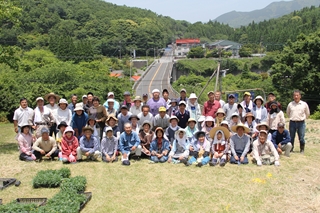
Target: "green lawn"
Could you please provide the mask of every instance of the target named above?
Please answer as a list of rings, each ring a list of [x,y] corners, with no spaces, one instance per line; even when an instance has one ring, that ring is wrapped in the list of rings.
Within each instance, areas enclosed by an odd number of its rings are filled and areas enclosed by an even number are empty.
[[[320,168],[318,159],[320,155],[319,138],[320,129],[319,122],[310,121],[308,127],[306,151],[305,156],[294,152],[290,158],[281,157],[281,166],[277,168],[273,166],[264,166],[259,168],[253,164],[239,166],[227,164],[225,168],[205,166],[199,169],[193,166],[187,168],[183,165],[161,164],[149,164],[147,160],[132,163],[130,167],[124,167],[120,163],[108,164],[100,162],[85,162],[72,165],[65,165],[57,161],[45,161],[41,163],[27,163],[18,160],[17,144],[14,139],[13,124],[0,124],[0,177],[13,177],[18,179],[23,183],[18,187],[12,186],[0,192],[0,196],[5,204],[19,197],[29,198],[38,197],[44,197],[51,198],[60,189],[32,189],[32,179],[39,170],[48,169],[59,169],[63,167],[71,168],[71,176],[84,175],[87,179],[87,191],[93,192],[93,197],[82,212],[185,212],[320,212]]]

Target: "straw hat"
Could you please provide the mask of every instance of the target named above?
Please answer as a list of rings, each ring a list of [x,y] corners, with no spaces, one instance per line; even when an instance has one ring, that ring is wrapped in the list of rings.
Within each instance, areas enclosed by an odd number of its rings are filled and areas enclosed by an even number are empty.
[[[142,100],[141,96],[136,96],[134,100],[133,101],[133,102],[138,101],[142,102]]]
[[[89,127],[91,126],[87,126],[83,128],[83,132],[85,132],[89,130],[90,131],[93,133],[94,132],[93,128]]]
[[[44,97],[47,102],[49,98],[49,97],[53,96],[53,98],[54,96],[57,102],[60,98],[59,96],[52,92],[46,95],[44,96],[46,97]]]
[[[223,108],[219,108],[216,113],[215,115],[217,116],[219,113],[223,114],[225,117],[225,110],[224,112]]]
[[[256,128],[259,132],[260,130],[261,125],[262,126],[266,126],[268,131],[270,130],[270,129],[269,125],[265,122],[262,122],[256,126]]]
[[[187,123],[189,124],[191,122],[197,123],[195,119],[193,118],[189,118]]]
[[[247,117],[252,117],[252,120],[255,120],[255,117],[252,112],[248,112],[247,114],[246,112],[245,119],[246,121],[247,119]]]
[[[210,137],[210,138],[214,139],[215,135],[217,131],[222,131],[226,140],[227,139],[230,137],[230,132],[227,128],[220,126],[219,127],[215,127],[211,129],[209,133]]]
[[[264,103],[264,98],[263,100],[262,96],[257,96],[253,101],[256,105],[256,100],[261,100],[262,103],[260,104],[263,105]]]
[[[114,115],[109,115],[108,120],[107,118],[106,123],[109,127],[109,122],[111,118],[115,120],[117,124],[118,120]]]
[[[178,123],[179,121],[179,119],[175,116],[171,116],[169,120],[170,123],[173,119],[176,119]]]
[[[237,128],[242,127],[243,128],[245,133],[249,133],[250,131],[250,129],[243,124],[241,123],[237,124],[236,126],[232,126],[231,128],[232,132],[237,132]]]

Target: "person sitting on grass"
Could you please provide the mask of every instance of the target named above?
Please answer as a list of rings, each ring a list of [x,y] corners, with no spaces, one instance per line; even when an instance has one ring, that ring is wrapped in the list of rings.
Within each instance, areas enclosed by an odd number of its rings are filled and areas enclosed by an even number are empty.
[[[89,127],[93,129],[93,136],[96,137],[99,142],[100,142],[100,136],[99,138],[100,129],[96,122],[96,120],[94,116],[90,116],[88,119],[86,127]]]
[[[112,163],[118,161],[118,159],[116,155],[118,147],[118,142],[117,138],[113,135],[113,129],[110,127],[106,127],[105,130],[105,135],[101,142],[101,144],[102,160],[107,163],[111,162]]]
[[[77,149],[77,154],[78,152],[77,159],[78,160],[82,160],[82,156],[85,155],[87,158],[87,160],[97,161],[97,160],[101,155],[100,148],[100,144],[97,138],[93,135],[94,131],[90,126],[88,126],[83,128],[84,135],[80,138],[80,145]]]
[[[267,123],[265,122],[263,122],[261,123],[256,126],[256,129],[259,133],[262,129],[263,130],[269,131],[270,129]],[[272,135],[273,134],[269,133],[268,134],[267,140],[272,141]]]
[[[138,134],[139,134],[140,130],[140,125],[138,124],[139,118],[137,115],[134,115],[132,114],[129,119],[130,122],[132,127],[132,130]]]
[[[65,129],[61,143],[62,148],[61,153],[62,151],[62,157],[61,161],[64,163],[76,163],[77,159],[77,148],[79,147],[79,143],[77,137],[74,136],[74,131],[71,126],[69,126]]]
[[[151,129],[151,123],[148,121],[144,121],[142,128],[139,134],[139,136],[141,143],[142,149],[142,153],[147,156],[151,156],[150,147],[151,142],[155,139],[155,135],[153,131]]]
[[[179,119],[175,116],[171,116],[169,120],[170,124],[168,128],[166,129],[165,134],[167,137],[170,143],[170,149],[172,146],[172,144],[175,138],[175,133],[180,127],[178,125]]]
[[[247,154],[250,148],[250,136],[246,134],[248,134],[250,130],[245,126],[242,123],[232,127],[232,131],[236,133],[230,138],[230,144],[232,156],[231,155],[230,163],[239,165],[242,164],[248,164],[248,161]]]
[[[226,162],[227,162],[227,158],[229,147],[228,141],[226,140],[230,137],[230,133],[228,129],[224,127],[220,126],[221,127],[216,127],[211,130],[210,133],[210,137],[213,138],[213,142],[211,148],[212,159],[210,163],[208,164],[211,166],[215,166],[219,163],[221,167],[225,166]]]
[[[113,131],[113,134],[117,139],[119,142],[120,136],[120,130],[117,124],[118,120],[114,115],[110,115],[106,121],[106,127],[111,127]],[[106,133],[104,129],[104,132],[103,137],[105,137]]]
[[[245,115],[245,123],[244,125],[249,128],[250,132],[248,133],[253,139],[254,141],[258,135],[258,133],[256,129],[257,125],[255,119],[255,118],[252,112],[250,112]]]
[[[33,145],[34,155],[35,155],[36,159],[42,160],[43,155],[44,156],[52,159],[52,160],[56,157],[58,157],[59,151],[57,148],[57,144],[54,138],[49,136],[49,129],[47,128],[42,128],[41,131],[41,137],[37,139]]]
[[[196,120],[193,118],[189,118],[188,123],[187,122],[188,126],[185,128],[187,135],[187,137],[191,144],[195,139],[194,137],[195,133],[199,131],[196,126]]]
[[[259,166],[266,165],[270,165],[275,164],[273,165],[278,166],[280,165],[279,160],[279,155],[274,145],[271,141],[267,140],[268,131],[262,129],[259,133],[258,139],[254,141],[253,146],[253,163],[255,163]]]
[[[158,163],[158,162],[163,163],[167,161],[168,159],[168,154],[170,150],[169,143],[170,145],[169,141],[164,138],[164,130],[160,127],[159,127],[155,130],[156,138],[151,142],[150,146],[150,150],[151,156],[150,160],[153,162]]]
[[[18,140],[20,153],[19,158],[22,161],[34,161],[36,158],[32,150],[32,145],[34,141],[35,137],[32,136],[30,132],[31,127],[28,125],[26,125],[21,127],[21,135],[20,133],[17,139]]]
[[[292,148],[291,139],[290,135],[288,130],[285,129],[285,124],[281,122],[277,124],[278,128],[277,131],[272,134],[272,141],[279,154],[282,154],[284,150],[285,152],[285,156],[290,157],[290,152]]]
[[[172,163],[176,164],[181,162],[180,161],[184,159],[187,160],[187,159],[189,155],[189,148],[190,144],[185,131],[184,129],[180,128],[179,130],[175,132],[175,139],[173,142],[171,150],[169,154],[168,163],[174,162]]]
[[[74,110],[75,113],[72,115],[72,119],[71,123],[73,130],[74,128],[75,135],[79,140],[82,135],[83,135],[82,131],[83,127],[85,127],[88,120],[88,116],[86,112],[85,113],[83,108],[80,104],[76,104],[76,106]]]
[[[135,155],[139,161],[141,154],[141,150],[142,148],[140,144],[140,140],[138,135],[136,132],[132,131],[132,127],[130,123],[125,123],[124,126],[124,130],[125,130],[120,136],[119,147],[120,151],[122,154],[122,164],[126,166],[128,166],[130,165],[129,156],[131,155]]]
[[[210,142],[206,139],[206,135],[205,132],[201,131],[200,131],[195,134],[195,137],[196,139],[193,144],[190,145],[189,150],[189,154],[191,157],[188,161],[185,158],[181,160],[179,160],[187,166],[189,166],[197,162],[196,166],[198,167],[202,167],[202,166],[207,164],[210,160],[210,156],[209,158],[210,152]]]

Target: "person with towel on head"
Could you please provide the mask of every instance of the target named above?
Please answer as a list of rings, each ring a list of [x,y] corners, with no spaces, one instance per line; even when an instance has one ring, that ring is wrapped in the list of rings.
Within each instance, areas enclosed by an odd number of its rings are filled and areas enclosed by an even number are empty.
[[[212,158],[211,162],[208,164],[211,166],[215,166],[219,163],[221,167],[225,166],[227,160],[229,148],[228,139],[230,137],[230,133],[229,130],[224,127],[220,126],[221,127],[216,127],[211,130],[210,133],[210,137],[213,138],[213,142],[211,146],[211,150]]]
[[[184,129],[180,128],[179,130],[175,132],[175,140],[173,141],[171,150],[169,154],[168,163],[172,163],[171,162],[175,164],[180,163],[180,161],[184,159],[187,160],[189,155],[189,149],[190,143],[187,137],[186,133]]]
[[[155,163],[159,163],[157,162],[163,163],[167,161],[168,160],[168,156],[170,149],[169,144],[170,144],[168,140],[163,136],[165,136],[164,131],[161,127],[158,127],[155,131],[156,138],[151,142],[150,147],[150,152],[151,156],[150,160]]]
[[[106,103],[108,107],[106,108],[107,114],[108,117],[112,115],[115,116],[117,115],[117,111],[119,110],[114,108],[115,100],[110,98],[110,99],[107,100]]]
[[[151,129],[151,123],[148,121],[144,121],[144,122],[140,131],[139,136],[142,148],[142,153],[147,156],[151,156],[150,147],[151,142],[155,139],[155,134]]]
[[[216,117],[215,120],[216,126],[220,126],[221,122],[225,119],[225,113],[223,109],[221,108],[220,107],[216,113]]]
[[[118,141],[116,137],[114,135],[112,127],[108,126],[104,129],[105,135],[103,138],[101,142],[101,146],[102,160],[107,163],[111,162],[112,163],[118,161],[118,159],[116,155],[117,153],[118,145]]]
[[[210,134],[209,134],[211,130],[211,129],[215,127],[215,123],[214,123],[215,121],[213,117],[209,116],[208,115],[205,119],[204,124],[203,122],[203,126],[201,130],[201,131],[205,132],[207,140],[210,140],[208,141],[212,142],[212,138],[210,138]]]
[[[250,131],[248,127],[247,127],[241,123],[237,125],[232,127],[231,129],[235,134],[230,137],[230,146],[232,155],[231,156],[230,163],[239,165],[242,164],[248,164],[247,152],[248,154],[250,147],[250,136],[248,135],[249,131]]]
[[[61,161],[64,163],[76,163],[77,159],[77,148],[79,147],[79,143],[77,137],[74,136],[74,131],[71,126],[69,126],[65,129],[62,139],[61,144],[62,150],[61,148],[62,157]]]

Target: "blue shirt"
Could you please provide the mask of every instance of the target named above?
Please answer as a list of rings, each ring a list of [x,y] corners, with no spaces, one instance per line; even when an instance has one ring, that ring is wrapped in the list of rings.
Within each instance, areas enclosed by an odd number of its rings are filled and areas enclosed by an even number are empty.
[[[291,138],[288,130],[284,130],[284,132],[282,133],[277,132],[279,131],[275,131],[272,135],[272,141],[274,144],[277,149],[279,143],[281,143],[281,145],[284,145],[290,142],[291,142]]]
[[[190,116],[189,110],[188,112],[186,109],[183,115],[180,111],[180,110],[176,113],[176,117],[179,119],[178,126],[180,126],[182,128],[186,128],[188,120],[189,120]]]
[[[83,135],[80,139],[80,148],[82,152],[90,152],[88,153],[93,154],[95,151],[99,151],[100,149],[100,147],[98,139],[92,135],[89,140],[84,136]]]
[[[88,120],[88,116],[87,113],[83,112],[83,114],[79,116],[77,113],[74,113],[72,116],[72,120],[71,125],[73,129],[78,129],[78,132],[80,136],[82,132],[82,128],[86,126]]]
[[[74,111],[75,108],[75,105],[72,104],[74,103],[70,103],[67,108],[71,110],[72,114],[76,113]]]
[[[133,131],[132,130],[130,134],[128,134],[125,132],[121,133],[119,143],[119,148],[121,153],[126,153],[130,152],[130,151],[133,146],[137,146],[136,147],[140,145],[140,141],[139,137],[137,133]]]
[[[114,107],[113,107],[117,113],[118,109],[119,111],[120,106],[119,102],[115,100],[114,101]],[[103,105],[107,110],[108,108],[108,102],[106,101]]]

